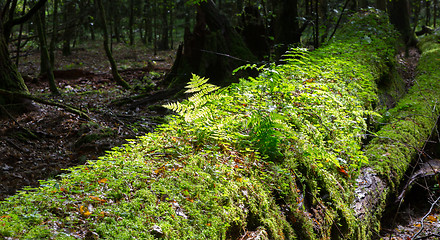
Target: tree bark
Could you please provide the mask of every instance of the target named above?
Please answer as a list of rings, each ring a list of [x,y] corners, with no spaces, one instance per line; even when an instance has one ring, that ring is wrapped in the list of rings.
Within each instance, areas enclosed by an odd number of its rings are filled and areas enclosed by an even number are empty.
[[[71,45],[71,40],[73,39],[75,24],[73,20],[74,19],[73,14],[75,10],[75,5],[73,1],[74,0],[69,0],[64,3],[64,24],[63,43],[62,50],[63,56],[69,56],[72,54]]]
[[[247,46],[252,52],[260,61],[266,58],[270,55],[270,48],[267,30],[265,26],[258,7],[251,5],[247,5],[243,10],[241,14],[240,23],[241,30],[240,33]]]
[[[409,4],[408,0],[390,0],[388,8],[391,22],[401,34],[402,38],[407,46],[414,46],[417,42],[415,35],[411,28],[410,23],[410,13]]]
[[[162,5],[162,30],[161,39],[159,43],[158,50],[168,50],[169,48],[169,43],[168,16],[168,0],[164,0],[163,4]]]
[[[25,94],[29,93],[28,89],[24,82],[24,81],[17,68],[11,60],[8,49],[8,39],[10,35],[12,27],[16,25],[21,24],[27,21],[45,4],[47,0],[39,0],[27,13],[20,17],[14,18],[13,14],[16,6],[15,4],[9,5],[5,5],[0,16],[0,89],[18,92]],[[0,94],[0,105],[8,106],[16,112],[22,112],[34,110],[35,106],[28,100],[19,96],[12,96]]]
[[[104,8],[102,4],[102,0],[97,0],[98,10],[101,18],[103,31],[103,36],[104,40],[103,45],[107,56],[111,66],[112,72],[113,77],[117,84],[121,86],[126,89],[130,89],[129,85],[120,75],[117,68],[116,63],[113,57],[109,47],[109,39],[105,15]]]
[[[24,23],[20,24],[19,34],[16,47],[16,61],[15,63],[18,67],[20,56],[21,40],[23,29],[23,24]],[[26,7],[27,2],[28,1],[24,0],[23,5],[22,11],[22,15],[24,15]]]
[[[434,3],[433,16],[433,26],[435,30],[436,27],[437,11],[438,5],[437,7],[438,1],[439,0],[434,0],[434,1],[433,5]]]
[[[52,71],[53,70],[55,62],[55,46],[57,41],[58,21],[58,8],[59,0],[54,0],[52,24],[52,34],[49,49],[50,59],[50,63],[52,67]]]
[[[44,63],[44,68],[45,72],[43,72],[47,75],[50,91],[51,89],[52,94],[59,95],[60,93],[57,87],[55,82],[55,78],[53,72],[53,68],[51,63],[49,54],[47,46],[46,33],[46,32],[42,23],[41,15],[40,14],[36,14],[35,19],[40,45],[40,51],[42,62],[43,65]],[[41,14],[45,14],[44,10],[43,12],[42,10]]]
[[[11,90],[20,92],[25,93],[29,93],[27,86],[25,84],[23,79],[18,71],[17,67],[13,64],[10,58],[7,46],[6,38],[2,31],[2,25],[0,25],[0,89]],[[4,105],[7,104],[12,104],[17,103],[15,98],[8,98],[4,96],[0,96],[0,104]]]
[[[45,22],[46,20],[45,11],[45,7],[37,13],[34,18],[35,24],[36,22],[36,28],[39,41],[40,59],[40,75],[42,75],[48,72],[48,64],[49,59],[45,57],[42,53],[43,51],[43,47],[46,48],[46,45],[43,46],[43,40],[46,41],[46,26]],[[41,25],[41,30],[39,25],[39,24]]]
[[[134,0],[130,0],[130,7],[129,24],[129,42],[130,46],[133,46],[134,44],[134,34],[133,30],[134,26]]]
[[[376,0],[376,8],[380,10],[385,11],[387,10],[387,0]]]

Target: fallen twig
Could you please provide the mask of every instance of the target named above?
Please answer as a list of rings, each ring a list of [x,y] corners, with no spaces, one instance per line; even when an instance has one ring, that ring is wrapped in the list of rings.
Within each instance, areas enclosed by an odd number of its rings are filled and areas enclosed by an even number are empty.
[[[440,197],[438,197],[431,206],[427,214],[425,214],[421,220],[421,227],[417,233],[411,238],[414,239],[424,239],[422,238],[416,238],[421,232],[423,230],[424,226],[424,221],[429,215],[434,207],[437,203],[439,200],[440,202]]]

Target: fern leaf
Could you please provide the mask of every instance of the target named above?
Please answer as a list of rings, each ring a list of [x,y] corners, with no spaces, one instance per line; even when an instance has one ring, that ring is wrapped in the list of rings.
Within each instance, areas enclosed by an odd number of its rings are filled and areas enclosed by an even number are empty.
[[[187,88],[189,89],[185,92],[187,93],[191,93],[200,91],[201,89],[200,87],[207,83],[208,79],[199,76],[195,74],[192,74],[192,77],[190,81],[185,88]]]

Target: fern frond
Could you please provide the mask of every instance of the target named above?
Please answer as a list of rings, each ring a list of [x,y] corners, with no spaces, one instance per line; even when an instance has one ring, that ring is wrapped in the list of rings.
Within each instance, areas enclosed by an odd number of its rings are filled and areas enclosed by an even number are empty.
[[[205,84],[207,83],[208,79],[199,76],[195,74],[192,74],[192,77],[190,81],[188,82],[186,87],[184,88],[188,88],[188,90],[184,92],[188,93],[191,93],[200,91]]]
[[[212,84],[207,83],[208,79],[192,74],[192,77],[186,87],[188,89],[185,93],[196,93],[190,97],[186,100],[180,103],[179,102],[166,104],[164,107],[171,110],[184,117],[185,121],[190,122],[195,120],[199,118],[205,118],[209,119],[212,115],[212,111],[206,104],[216,100],[219,100],[222,95],[214,92],[220,88]]]

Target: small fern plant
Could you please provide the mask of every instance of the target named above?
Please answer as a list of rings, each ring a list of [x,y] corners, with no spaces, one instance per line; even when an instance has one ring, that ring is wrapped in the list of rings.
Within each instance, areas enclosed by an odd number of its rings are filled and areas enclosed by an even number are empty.
[[[207,83],[208,79],[192,73],[192,77],[185,88],[187,88],[186,93],[193,93],[195,94],[182,102],[176,102],[163,105],[164,107],[176,112],[178,114],[184,118],[186,122],[191,122],[199,118],[207,118],[211,117],[212,113],[212,109],[207,106],[207,103],[217,100],[222,96],[214,91],[219,90],[219,87],[212,84]]]

